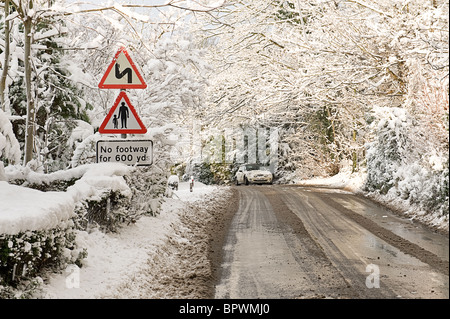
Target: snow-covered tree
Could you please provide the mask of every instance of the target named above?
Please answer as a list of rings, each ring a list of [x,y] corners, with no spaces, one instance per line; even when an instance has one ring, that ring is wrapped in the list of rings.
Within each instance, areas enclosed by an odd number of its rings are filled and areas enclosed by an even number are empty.
[[[440,69],[441,79],[448,77],[448,34],[448,4],[444,1],[377,1],[369,4],[361,1],[273,1],[244,0],[232,1],[203,28],[204,42],[211,50],[210,59],[218,71],[212,81],[210,105],[218,110],[213,114],[225,114],[226,119],[256,121],[263,119],[270,125],[282,125],[289,129],[284,141],[289,152],[285,162],[294,163],[299,169],[315,161],[319,167],[327,165],[337,166],[344,160],[352,163],[354,169],[364,162],[364,144],[372,138],[367,124],[373,107],[405,107],[407,95],[411,92],[411,74],[416,72],[411,68],[413,60],[426,69]],[[440,89],[446,90],[442,81]]]
[[[11,25],[11,36],[6,34],[5,47],[8,42],[13,49],[8,55],[5,49],[3,60],[10,63],[4,63],[6,67],[3,71],[7,76],[2,85],[4,85],[3,97],[6,102],[1,105],[9,114],[26,118],[25,124],[15,120],[16,133],[20,140],[24,140],[24,164],[30,162],[36,152],[35,158],[41,163],[49,157],[60,157],[61,153],[55,151],[55,147],[51,145],[57,140],[60,144],[64,132],[56,133],[57,128],[54,122],[59,122],[63,119],[81,118],[84,111],[82,105],[76,96],[77,92],[73,84],[67,79],[69,75],[61,63],[62,54],[61,48],[58,44],[58,38],[65,33],[65,28],[62,20],[50,10],[53,1],[44,1],[31,0],[23,2],[10,1],[11,13],[6,19]],[[70,123],[65,123],[65,127],[70,127]]]
[[[179,11],[167,10],[159,18],[163,26],[151,24],[144,21],[138,21],[140,26],[133,25],[133,30],[141,29],[141,34],[129,33],[130,22],[115,11],[103,11],[94,16],[90,13],[85,15],[78,15],[73,17],[71,30],[72,36],[68,37],[67,47],[84,49],[71,51],[72,71],[76,76],[79,82],[84,84],[85,99],[95,107],[90,113],[93,127],[99,127],[117,97],[118,90],[99,90],[97,86],[107,67],[117,51],[121,46],[125,46],[147,83],[147,88],[143,90],[128,90],[127,94],[143,122],[148,129],[147,137],[154,139],[156,165],[160,161],[169,161],[168,150],[175,142],[171,135],[177,135],[182,127],[182,115],[189,109],[199,107],[203,94],[204,80],[203,71],[206,67],[202,57],[202,50],[196,47],[189,34],[182,29],[178,24],[182,22]],[[153,39],[144,43],[143,38]],[[85,39],[93,39],[87,43]],[[170,29],[165,28],[170,25]]]
[[[97,65],[88,73],[98,75],[95,71],[100,69],[106,57],[110,57],[110,53],[121,40],[116,35],[123,38],[122,44],[133,44],[135,48],[145,47],[148,52],[147,40],[149,35],[157,38],[162,36],[161,30],[153,34],[145,34],[145,25],[152,25],[150,13],[143,14],[133,10],[133,8],[158,10],[167,16],[166,8],[171,8],[180,12],[208,12],[221,5],[221,1],[183,1],[173,0],[160,4],[137,5],[131,4],[91,4],[61,1],[53,1],[28,0],[26,1],[11,1],[12,13],[6,21],[20,21],[20,28],[19,33],[23,36],[18,45],[23,51],[19,57],[19,67],[23,67],[23,79],[12,77],[19,87],[25,87],[26,112],[24,158],[24,163],[28,163],[31,159],[33,154],[33,148],[47,157],[51,147],[46,137],[36,138],[39,134],[36,124],[38,113],[42,109],[39,103],[46,103],[47,115],[41,113],[40,118],[47,117],[52,122],[38,123],[42,132],[48,130],[49,125],[54,127],[54,116],[49,116],[50,108],[49,104],[61,102],[62,95],[66,95],[63,99],[67,105],[58,105],[58,107],[76,109],[78,119],[82,117],[83,109],[87,104],[83,101],[70,97],[70,92],[80,95],[75,87],[81,73],[73,74],[79,71],[74,64],[62,57],[61,53],[69,49],[77,50],[81,48],[98,49],[96,42],[103,41],[109,50],[103,50],[103,56],[96,54],[102,63],[91,59],[91,63]],[[72,42],[81,45],[61,47],[58,42],[45,41],[59,37],[67,32],[66,23],[76,23],[86,30],[92,26],[89,22],[99,18],[98,29],[91,29],[92,33],[82,32],[89,37],[79,39],[80,34],[73,34]],[[174,22],[161,21],[161,25],[174,26]],[[12,99],[21,104],[15,93]],[[13,54],[9,59],[5,56],[8,62],[16,58]],[[109,26],[103,29],[99,25],[103,23]],[[50,83],[51,79],[56,80],[58,77],[57,83]],[[46,82],[43,87],[36,84]],[[3,86],[10,88],[11,83]],[[103,108],[108,108],[104,102]],[[80,16],[87,20],[82,21]],[[56,94],[61,95],[55,99]],[[88,86],[93,87],[91,82]],[[100,99],[94,102],[99,103]]]

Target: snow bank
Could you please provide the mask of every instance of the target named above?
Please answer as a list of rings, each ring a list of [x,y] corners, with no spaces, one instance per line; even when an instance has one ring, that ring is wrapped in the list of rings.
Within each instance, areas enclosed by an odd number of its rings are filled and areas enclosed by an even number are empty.
[[[362,193],[366,178],[366,173],[363,172],[351,173],[351,168],[344,168],[337,174],[331,177],[325,178],[319,178],[308,180],[297,181],[296,183],[300,185],[309,186],[320,186],[334,188],[338,188],[346,190],[355,193]]]
[[[176,195],[174,197],[179,199],[185,202],[195,202],[200,200],[204,198],[208,194],[220,191],[220,188],[216,186],[209,186],[195,180],[193,190],[194,191],[190,192],[190,182],[181,182],[179,185],[179,190],[173,193]]]
[[[131,195],[131,191],[125,181],[123,176],[129,173],[132,168],[122,164],[114,163],[105,163],[101,164],[89,164],[65,171],[60,171],[50,174],[37,173],[23,167],[15,170],[10,166],[6,167],[4,175],[9,179],[23,179],[32,184],[50,183],[59,180],[67,181],[73,179],[80,178],[74,185],[69,187],[66,192],[44,192],[20,186],[12,185],[4,181],[0,182],[0,234],[16,234],[22,232],[54,228],[60,223],[68,220],[73,217],[75,204],[82,200],[99,196],[106,190],[118,191],[127,196]]]
[[[61,223],[73,217],[74,203],[73,197],[66,193],[52,192],[45,192],[8,184],[6,181],[0,181],[0,234],[5,234],[12,235],[31,230],[43,230],[57,227]]]
[[[155,217],[143,216],[134,223],[120,229],[120,233],[104,233],[96,230],[90,233],[80,231],[77,236],[78,243],[87,248],[88,256],[83,261],[83,265],[80,269],[73,265],[68,267],[67,272],[59,274],[50,274],[43,285],[41,294],[38,298],[88,299],[107,298],[114,296],[120,296],[120,298],[127,298],[127,293],[133,295],[138,293],[142,273],[149,277],[148,270],[154,261],[160,258],[168,240],[176,240],[181,241],[186,240],[176,235],[176,230],[183,226],[179,216],[187,212],[194,220],[198,218],[198,210],[192,210],[190,205],[202,200],[215,193],[219,194],[225,189],[215,186],[208,186],[196,181],[193,192],[189,192],[189,183],[182,182],[178,191],[173,191],[173,198],[167,198],[162,205],[160,214]],[[75,269],[79,281],[77,285],[68,284],[68,279]],[[165,267],[172,267],[171,262],[177,261],[169,255],[164,261]]]

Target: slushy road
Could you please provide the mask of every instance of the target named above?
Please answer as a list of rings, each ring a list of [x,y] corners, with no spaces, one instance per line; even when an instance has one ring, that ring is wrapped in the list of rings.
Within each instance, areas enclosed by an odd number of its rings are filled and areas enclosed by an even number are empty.
[[[364,298],[449,298],[449,242],[448,235],[443,235],[395,214],[365,198],[340,190],[320,188],[271,185],[267,186],[236,186],[239,193],[239,207],[231,223],[224,245],[220,279],[215,290],[215,298]]]

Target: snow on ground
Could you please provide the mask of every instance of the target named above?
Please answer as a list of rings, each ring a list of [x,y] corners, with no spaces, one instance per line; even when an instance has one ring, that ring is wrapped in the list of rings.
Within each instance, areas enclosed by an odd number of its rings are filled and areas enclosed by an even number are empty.
[[[117,233],[105,233],[95,230],[90,233],[79,231],[78,238],[88,250],[88,255],[80,269],[73,264],[67,268],[65,272],[58,274],[51,274],[46,278],[39,298],[87,299],[98,298],[108,298],[112,296],[120,298],[129,298],[127,294],[136,293],[128,290],[135,290],[129,287],[137,286],[136,280],[149,266],[150,259],[155,258],[169,238],[181,241],[186,239],[176,237],[175,229],[180,227],[180,215],[191,207],[188,203],[194,203],[220,191],[220,187],[208,186],[196,181],[193,192],[190,192],[188,183],[180,183],[179,190],[174,192],[173,196],[165,201],[162,206],[161,212],[157,217],[143,216],[134,224],[124,227]],[[195,209],[188,213],[195,214]],[[171,267],[165,263],[164,267]]]
[[[365,174],[362,172],[352,174],[350,170],[346,169],[342,169],[340,173],[331,177],[325,178],[319,178],[308,180],[303,180],[295,182],[300,185],[313,185],[325,187],[335,188],[339,188],[355,193],[361,193],[365,182]]]
[[[102,298],[174,298],[174,287],[167,286],[167,281],[161,280],[161,274],[167,267],[173,271],[184,271],[180,255],[176,256],[179,249],[185,249],[191,245],[198,246],[198,242],[188,243],[189,239],[180,235],[185,227],[182,220],[187,215],[194,221],[206,223],[204,208],[208,205],[216,206],[218,201],[223,201],[221,192],[225,192],[227,188],[205,185],[196,181],[192,193],[189,189],[189,183],[180,183],[179,190],[173,192],[172,197],[166,199],[162,206],[160,214],[155,217],[143,216],[133,224],[123,226],[117,233],[105,233],[96,229],[78,232],[77,239],[81,246],[87,248],[88,255],[81,268],[71,265],[60,273],[47,273],[42,276],[44,282],[41,290],[36,292],[35,298],[87,299]],[[338,188],[355,193],[362,193],[365,177],[364,173],[352,174],[348,170],[329,178],[320,178],[312,180],[296,181],[296,184]],[[85,167],[79,172],[71,173],[84,176],[84,180],[67,190],[72,198],[78,198],[80,189],[91,193],[94,185],[100,187],[97,175],[99,168],[95,168],[88,175],[89,167]],[[0,181],[0,201],[4,203],[13,202],[18,203],[17,196],[25,196],[14,192],[15,186]],[[46,195],[30,189],[28,196],[49,196],[55,198],[56,194],[50,192]],[[194,255],[188,262],[192,264],[198,261],[201,267],[205,261],[201,261]],[[110,176],[116,178],[125,173],[120,171],[122,167],[118,166],[113,169],[118,176]],[[61,197],[61,203],[72,202]],[[48,209],[50,219],[53,211]],[[55,201],[55,209],[60,205]],[[169,278],[173,273],[165,274]],[[13,227],[19,228],[20,223]],[[110,172],[105,175],[115,175]],[[42,197],[38,200],[46,200]]]

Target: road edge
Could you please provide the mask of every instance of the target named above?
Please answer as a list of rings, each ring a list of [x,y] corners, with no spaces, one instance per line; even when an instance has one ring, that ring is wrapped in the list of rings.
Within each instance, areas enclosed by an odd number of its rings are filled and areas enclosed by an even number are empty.
[[[230,195],[227,201],[228,205],[217,210],[211,211],[211,223],[209,223],[207,231],[209,239],[209,247],[207,257],[210,262],[211,274],[211,279],[209,283],[208,299],[215,299],[215,294],[216,286],[220,281],[222,270],[221,266],[224,252],[223,248],[225,244],[229,228],[235,214],[238,210],[239,206],[239,193],[235,188],[231,187],[230,190]]]

